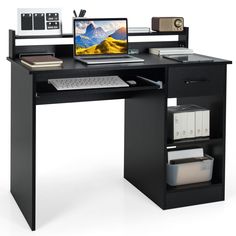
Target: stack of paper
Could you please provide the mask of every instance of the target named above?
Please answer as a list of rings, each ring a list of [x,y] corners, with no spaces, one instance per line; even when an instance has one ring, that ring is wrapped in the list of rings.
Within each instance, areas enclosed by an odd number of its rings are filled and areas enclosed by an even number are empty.
[[[188,48],[180,47],[176,47],[178,48],[151,48],[149,49],[149,53],[157,55],[177,55],[192,54],[193,52],[193,50]]]
[[[148,27],[129,27],[128,29],[128,33],[149,33],[150,32],[150,28]]]

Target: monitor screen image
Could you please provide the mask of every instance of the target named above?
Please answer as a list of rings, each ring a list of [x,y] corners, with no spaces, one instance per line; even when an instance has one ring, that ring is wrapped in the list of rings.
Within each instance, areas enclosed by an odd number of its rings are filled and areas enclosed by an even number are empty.
[[[74,48],[76,56],[89,55],[95,55],[128,54],[128,47],[127,20],[125,19],[74,19]]]

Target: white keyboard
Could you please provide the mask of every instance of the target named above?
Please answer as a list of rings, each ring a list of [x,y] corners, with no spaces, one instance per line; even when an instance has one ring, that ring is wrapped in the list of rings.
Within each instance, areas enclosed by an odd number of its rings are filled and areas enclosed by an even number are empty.
[[[122,80],[119,76],[97,76],[95,77],[83,77],[75,78],[55,79],[50,79],[49,78],[48,83],[52,84],[57,90],[70,90],[89,89],[105,88],[124,87],[128,87],[129,85]]]

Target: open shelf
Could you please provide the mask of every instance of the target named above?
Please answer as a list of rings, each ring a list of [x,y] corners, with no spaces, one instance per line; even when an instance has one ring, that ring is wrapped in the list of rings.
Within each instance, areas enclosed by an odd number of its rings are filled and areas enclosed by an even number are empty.
[[[143,32],[144,33],[140,32],[135,33],[133,32],[128,32],[128,36],[147,36],[164,35],[185,35],[189,29],[186,27],[185,26],[183,31],[175,32],[159,32],[157,31]],[[64,34],[60,35],[41,35],[23,36],[17,35],[16,34],[15,39],[34,39],[51,38],[73,38],[73,34]]]
[[[166,200],[166,204],[165,209],[169,209],[173,208],[200,204],[213,202],[220,201],[224,200],[224,185],[221,183],[197,183],[199,184],[194,184],[187,186],[180,186],[175,188],[171,188],[167,190]]]
[[[222,185],[222,183],[217,182],[213,182],[215,181],[213,180],[208,182],[204,182],[198,183],[190,184],[175,186],[171,186],[167,184],[167,192],[174,192],[183,191],[199,188],[211,188],[213,186],[218,185]]]
[[[223,88],[220,83],[215,87],[211,87],[213,93],[209,94],[201,88],[204,86],[194,87],[189,88],[182,85],[179,87],[179,91],[177,94],[175,87],[179,84],[176,80],[176,76],[180,81],[184,81],[187,77],[192,79],[195,75],[199,77],[201,73],[206,73],[203,67],[196,67],[194,71],[200,73],[193,73],[190,67],[186,76],[185,73],[172,73],[174,84],[172,84],[174,93],[177,99],[176,105],[184,105],[191,104],[206,108],[210,111],[210,137],[200,137],[176,140],[167,139],[167,145],[166,143],[167,152],[177,150],[182,150],[198,148],[202,148],[204,153],[214,158],[212,177],[211,181],[175,186],[170,186],[166,183],[166,209],[199,204],[217,201],[224,200],[224,172],[225,152],[224,123],[224,98],[221,94]],[[205,75],[205,78],[215,80],[215,68],[208,69],[208,74]],[[167,128],[172,127],[170,121]],[[167,83],[171,83],[169,79]],[[223,77],[219,75],[220,78],[224,78]],[[217,79],[219,83],[220,79]],[[167,133],[169,134],[169,129]],[[170,87],[168,87],[169,91]]]
[[[214,144],[218,143],[223,142],[223,139],[221,138],[202,137],[197,137],[199,138],[184,139],[180,140],[168,140],[167,143],[167,147],[175,146],[178,147],[190,147],[194,145],[210,144]]]

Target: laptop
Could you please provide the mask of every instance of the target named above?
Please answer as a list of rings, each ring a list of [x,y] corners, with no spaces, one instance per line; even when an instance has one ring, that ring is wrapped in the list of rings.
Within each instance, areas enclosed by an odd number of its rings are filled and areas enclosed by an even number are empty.
[[[73,21],[74,43],[73,53],[75,59],[90,65],[97,64],[123,63],[140,62],[144,62],[144,59],[128,55],[128,29],[127,18],[74,18]]]

